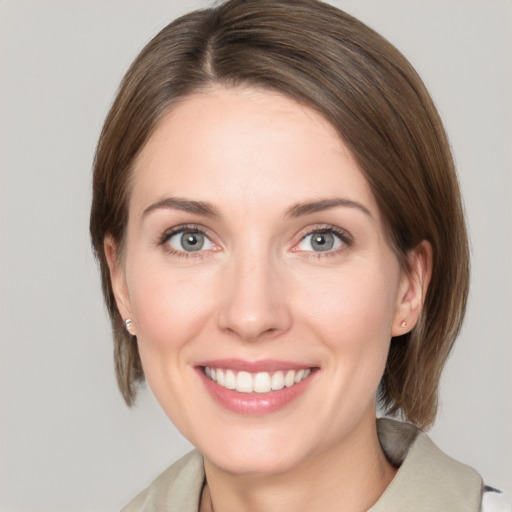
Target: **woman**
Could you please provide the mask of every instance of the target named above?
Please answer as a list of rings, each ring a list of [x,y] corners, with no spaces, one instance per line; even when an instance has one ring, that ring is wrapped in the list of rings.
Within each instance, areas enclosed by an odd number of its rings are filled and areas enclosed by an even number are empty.
[[[424,85],[403,56],[375,32],[339,10],[315,1],[228,1],[215,8],[186,15],[162,30],[145,48],[128,71],[100,137],[95,164],[91,234],[102,272],[103,288],[113,325],[118,382],[127,404],[133,403],[137,385],[145,378],[163,409],[198,450],[175,463],[125,510],[476,510],[481,509],[484,486],[478,473],[441,453],[419,429],[430,426],[436,415],[438,378],[462,322],[468,290],[468,248],[457,181],[444,129]],[[410,423],[375,419],[376,395],[388,413],[400,415]]]

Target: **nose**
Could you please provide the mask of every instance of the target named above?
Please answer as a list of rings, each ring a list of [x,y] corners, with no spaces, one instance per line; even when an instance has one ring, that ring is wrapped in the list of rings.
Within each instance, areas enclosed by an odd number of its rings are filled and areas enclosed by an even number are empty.
[[[230,263],[225,275],[225,280],[221,294],[220,308],[218,312],[218,325],[221,330],[237,336],[240,340],[249,341],[255,341],[259,339],[277,337],[290,329],[292,322],[292,317],[286,297],[286,288],[283,276],[283,270],[268,257],[254,255],[240,255]]]

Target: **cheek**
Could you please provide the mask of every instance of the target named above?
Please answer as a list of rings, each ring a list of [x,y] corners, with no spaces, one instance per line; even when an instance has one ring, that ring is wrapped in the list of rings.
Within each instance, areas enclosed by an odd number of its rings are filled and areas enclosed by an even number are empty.
[[[381,273],[353,272],[326,283],[322,294],[319,289],[316,296],[310,303],[315,305],[311,318],[317,331],[321,333],[323,343],[331,355],[329,363],[337,392],[333,393],[331,407],[337,410],[341,418],[348,416],[356,418],[374,403],[375,395],[385,369],[391,337],[392,322],[396,297],[396,279],[390,277],[388,268],[388,275]]]
[[[329,279],[317,281],[303,296],[301,309],[309,311],[307,318],[309,323],[304,326],[304,330],[310,329],[312,334],[320,338],[323,346],[327,348],[330,355],[329,362],[334,380],[337,384],[338,394],[333,394],[333,400],[337,400],[351,410],[363,407],[374,399],[375,393],[385,368],[391,336],[392,319],[394,313],[398,278],[392,266],[386,273],[378,271],[370,272],[366,269],[357,270],[353,268],[347,273],[332,274]]]
[[[189,355],[208,324],[214,298],[212,277],[200,272],[177,271],[168,265],[145,264],[140,266],[131,274],[132,281],[129,285],[133,316],[137,327],[137,342],[146,380],[153,393],[169,417],[179,429],[185,432],[193,431],[193,427],[187,423],[187,416],[179,412],[187,409],[190,396],[183,390],[192,389],[196,376],[187,363],[190,359]]]
[[[161,355],[175,353],[190,340],[195,338],[204,326],[211,309],[215,295],[211,275],[207,275],[203,272],[181,272],[167,265],[142,265],[131,273],[132,280],[129,284],[131,305],[133,314],[137,327],[137,334],[143,365],[148,358],[153,356],[161,360]]]
[[[391,336],[391,330],[396,298],[396,284],[393,279],[386,279],[382,274],[376,273],[369,275],[365,272],[340,273],[336,276],[332,275],[326,280],[318,280],[303,293],[302,305],[309,311],[308,316],[326,335],[336,347],[336,340],[341,340],[345,343],[361,346],[362,337],[368,342],[384,339],[389,340]]]

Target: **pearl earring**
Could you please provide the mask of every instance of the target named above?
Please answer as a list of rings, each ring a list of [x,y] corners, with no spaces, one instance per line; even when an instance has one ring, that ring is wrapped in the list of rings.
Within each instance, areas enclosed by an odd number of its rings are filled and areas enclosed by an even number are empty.
[[[124,322],[126,331],[130,334],[130,335],[135,336],[135,333],[133,329],[133,322],[131,318],[127,318]]]

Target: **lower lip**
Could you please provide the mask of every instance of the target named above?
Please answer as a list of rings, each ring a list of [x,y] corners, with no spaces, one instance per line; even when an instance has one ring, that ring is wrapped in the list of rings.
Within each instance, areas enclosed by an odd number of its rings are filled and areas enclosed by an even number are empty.
[[[275,412],[281,410],[299,397],[306,390],[317,371],[314,371],[305,379],[291,387],[265,393],[242,393],[222,387],[213,381],[204,374],[203,368],[198,368],[198,372],[206,388],[215,401],[229,411],[242,415],[251,416],[258,416]]]

